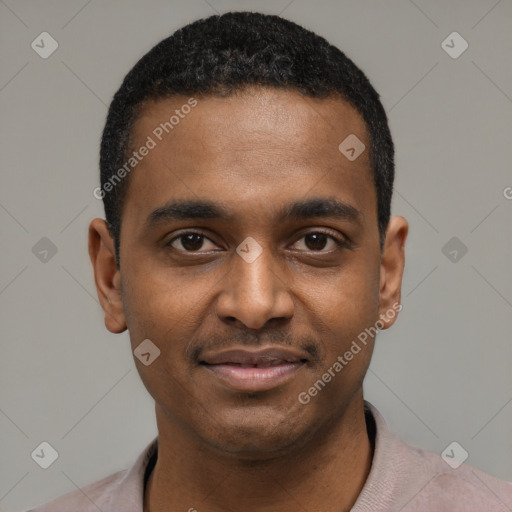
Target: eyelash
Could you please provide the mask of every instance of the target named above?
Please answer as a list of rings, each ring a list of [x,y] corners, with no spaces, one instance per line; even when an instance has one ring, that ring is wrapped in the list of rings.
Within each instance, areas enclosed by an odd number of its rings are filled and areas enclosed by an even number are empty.
[[[214,243],[204,232],[196,230],[190,230],[181,233],[173,238],[165,244],[165,247],[169,247],[181,253],[194,254],[207,254],[213,252],[219,252],[217,251],[209,251],[205,252],[197,251],[185,251],[172,247],[173,242],[187,235],[194,234],[201,236],[206,239],[213,243]],[[333,234],[332,232],[320,230],[321,231],[312,231],[304,234],[299,238],[294,243],[308,235],[315,234],[323,234],[327,236],[333,240],[338,248],[350,248],[350,243],[347,239],[343,239]],[[321,250],[317,251],[305,251],[309,252],[328,253],[333,251],[326,251]],[[303,250],[298,252],[304,252]]]

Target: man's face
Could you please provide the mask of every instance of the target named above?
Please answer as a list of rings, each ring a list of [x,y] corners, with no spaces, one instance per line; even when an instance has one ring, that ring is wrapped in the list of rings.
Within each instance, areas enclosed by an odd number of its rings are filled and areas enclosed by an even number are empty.
[[[355,109],[339,99],[311,99],[294,92],[254,87],[234,96],[197,98],[196,107],[182,110],[189,97],[160,100],[146,107],[134,128],[133,148],[140,148],[150,135],[156,144],[133,170],[123,210],[120,249],[120,274],[123,308],[118,314],[118,322],[127,324],[133,349],[148,338],[161,352],[148,367],[135,360],[142,380],[155,401],[159,423],[169,422],[212,447],[239,454],[275,453],[307,440],[340,417],[360,391],[373,347],[371,338],[335,376],[306,405],[299,400],[348,349],[361,332],[374,325],[386,308],[380,297],[380,258],[376,197],[368,150],[370,146],[364,122]],[[296,215],[282,216],[292,204],[316,200],[346,205],[338,216],[321,208],[294,208]],[[352,133],[367,146],[360,156],[351,162],[337,147]],[[213,208],[189,208],[184,215],[172,215],[184,201],[212,203],[227,214],[226,218],[213,215]],[[177,110],[182,113],[178,123],[159,140],[153,131]]]

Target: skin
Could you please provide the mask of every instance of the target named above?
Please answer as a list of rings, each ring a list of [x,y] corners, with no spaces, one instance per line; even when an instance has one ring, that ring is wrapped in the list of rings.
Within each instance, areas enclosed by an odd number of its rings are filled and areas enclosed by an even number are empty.
[[[371,467],[372,449],[364,418],[362,384],[373,350],[373,338],[306,406],[298,401],[298,394],[308,390],[365,329],[381,318],[385,329],[397,319],[386,314],[400,299],[408,223],[402,216],[390,219],[383,253],[379,246],[376,197],[368,151],[370,145],[365,124],[358,112],[340,98],[308,99],[296,92],[254,87],[228,97],[200,97],[196,106],[133,170],[123,210],[120,249],[120,272],[115,265],[114,244],[103,219],[93,219],[89,231],[89,251],[107,329],[117,334],[128,328],[133,351],[147,337],[162,351],[149,367],[134,359],[144,384],[154,399],[159,437],[158,459],[145,492],[144,511],[182,510],[215,511],[339,511],[351,509],[363,486]],[[313,354],[288,383],[269,391],[252,393],[237,392],[225,386],[190,355],[232,346],[236,344],[251,348],[273,345],[306,348]],[[148,230],[146,220],[150,213],[173,199],[207,199],[223,203],[232,215],[229,220],[211,219],[164,220]],[[287,203],[312,198],[335,198],[359,210],[359,221],[322,217],[276,222],[277,210]],[[154,129],[189,100],[186,96],[148,103],[134,127],[134,147],[140,147]],[[337,148],[350,133],[365,143],[366,150],[352,163]],[[254,262],[248,264],[235,250],[250,235],[264,250]],[[200,229],[205,236],[193,245],[176,237],[187,229]],[[347,247],[338,247],[330,236],[348,240]],[[330,235],[320,240],[310,235],[318,232]]]

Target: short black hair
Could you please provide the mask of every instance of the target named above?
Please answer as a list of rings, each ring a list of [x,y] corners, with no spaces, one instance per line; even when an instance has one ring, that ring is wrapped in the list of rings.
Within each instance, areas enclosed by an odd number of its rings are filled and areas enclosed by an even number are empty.
[[[129,158],[133,126],[146,102],[181,95],[207,96],[212,95],[226,96],[237,92],[248,86],[273,87],[298,91],[307,97],[324,98],[337,95],[354,107],[365,121],[370,138],[370,155],[377,198],[378,225],[381,251],[390,215],[394,173],[394,149],[386,114],[378,95],[363,72],[341,51],[316,34],[290,21],[277,16],[251,12],[228,12],[192,22],[157,44],[139,60],[126,76],[110,105],[100,147],[100,164],[101,192],[109,231],[114,240],[117,266],[120,267],[120,238],[122,209],[130,174],[113,184],[112,179]]]

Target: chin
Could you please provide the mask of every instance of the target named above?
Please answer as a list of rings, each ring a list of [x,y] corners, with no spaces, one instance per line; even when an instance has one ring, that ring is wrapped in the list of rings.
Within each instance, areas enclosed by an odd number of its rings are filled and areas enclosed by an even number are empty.
[[[282,412],[273,411],[251,411],[244,410],[237,413],[231,413],[220,422],[209,426],[208,435],[201,436],[207,443],[218,451],[234,456],[239,459],[256,460],[266,460],[281,456],[296,449],[306,439],[313,429],[302,423],[296,414],[289,414],[284,416]]]

